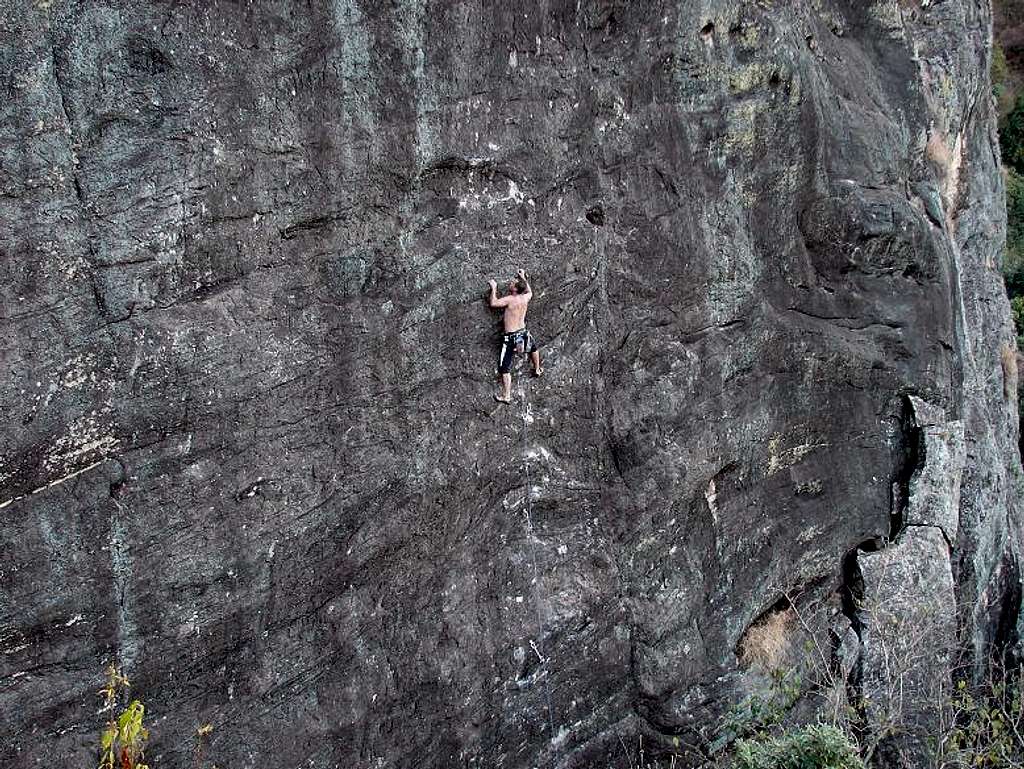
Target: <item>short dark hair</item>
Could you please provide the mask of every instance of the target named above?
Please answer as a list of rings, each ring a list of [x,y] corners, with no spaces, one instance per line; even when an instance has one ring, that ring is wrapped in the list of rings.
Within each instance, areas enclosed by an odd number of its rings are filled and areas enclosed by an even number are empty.
[[[525,293],[527,289],[527,283],[525,279],[521,278],[517,278],[514,282],[516,289],[517,293]]]

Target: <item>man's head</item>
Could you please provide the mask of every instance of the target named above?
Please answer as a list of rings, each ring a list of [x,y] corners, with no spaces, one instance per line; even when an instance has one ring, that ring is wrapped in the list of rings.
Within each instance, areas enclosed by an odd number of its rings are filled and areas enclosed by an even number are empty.
[[[525,293],[526,289],[526,282],[521,278],[512,279],[508,284],[508,289],[510,293],[519,294]]]

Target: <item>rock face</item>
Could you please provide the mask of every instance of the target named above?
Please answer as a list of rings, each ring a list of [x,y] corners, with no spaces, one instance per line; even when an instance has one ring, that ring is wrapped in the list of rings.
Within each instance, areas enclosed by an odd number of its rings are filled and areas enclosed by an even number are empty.
[[[2,766],[89,765],[99,729],[96,692],[104,663],[117,662],[147,706],[153,767],[192,767],[195,727],[214,724],[206,756],[221,767],[572,767],[621,765],[634,745],[704,745],[720,715],[794,655],[801,632],[837,656],[868,736],[888,712],[925,731],[935,722],[925,700],[892,700],[878,680],[880,644],[909,628],[937,648],[928,665],[968,664],[980,676],[990,655],[1015,644],[1020,601],[1016,368],[1009,312],[999,273],[1004,206],[987,72],[990,23],[987,2],[577,2],[223,2],[0,0],[3,134],[0,146],[0,269],[3,433],[0,448],[0,723]],[[548,369],[539,381],[517,374],[514,407],[493,404],[497,319],[483,301],[486,278],[508,279],[520,265],[534,276],[530,322]],[[894,764],[921,748],[913,734],[877,753]],[[906,679],[914,688],[936,671],[911,664]]]

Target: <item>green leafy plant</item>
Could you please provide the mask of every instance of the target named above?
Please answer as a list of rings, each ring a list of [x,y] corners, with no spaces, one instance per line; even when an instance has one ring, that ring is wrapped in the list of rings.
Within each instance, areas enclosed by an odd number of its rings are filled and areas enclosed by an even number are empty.
[[[114,665],[110,665],[106,672],[106,684],[98,691],[104,702],[101,712],[110,712],[110,717],[100,737],[100,760],[97,769],[148,769],[148,765],[144,763],[144,750],[149,734],[143,723],[145,708],[139,700],[132,700],[118,715],[117,711],[123,695],[126,700],[130,685],[128,678],[119,672]]]
[[[1014,93],[1012,74],[1009,67],[1004,50],[998,41],[993,41],[992,56],[990,67],[990,79],[993,95],[996,101],[1001,115],[1006,113],[1012,105]]]
[[[1000,133],[1000,144],[1003,163],[1019,173],[1024,173],[1024,94],[1020,94],[1016,99],[1013,107],[1004,120]]]
[[[1016,769],[1024,764],[1024,704],[1021,687],[1024,681],[1020,672],[1015,676],[995,681],[980,692],[974,692],[966,681],[960,680],[944,709],[945,725],[936,751],[939,765],[945,769]]]
[[[753,739],[742,739],[737,742],[733,769],[863,769],[864,765],[859,757],[856,745],[840,730],[833,726],[817,724],[787,730],[776,736],[763,736]]]
[[[1024,295],[1024,177],[1013,170],[1008,168],[1006,182],[1006,203],[1007,225],[1006,252],[1003,264],[1003,277],[1010,297]]]
[[[788,712],[800,697],[802,690],[802,682],[798,673],[775,670],[771,672],[772,686],[766,695],[752,695],[747,697],[728,711],[723,718],[719,727],[718,734],[709,747],[709,752],[713,755],[727,748],[739,739],[753,735],[765,736],[770,729],[781,723]]]
[[[1018,349],[1024,349],[1024,296],[1016,296],[1011,299],[1011,309],[1017,335],[1018,339]]]

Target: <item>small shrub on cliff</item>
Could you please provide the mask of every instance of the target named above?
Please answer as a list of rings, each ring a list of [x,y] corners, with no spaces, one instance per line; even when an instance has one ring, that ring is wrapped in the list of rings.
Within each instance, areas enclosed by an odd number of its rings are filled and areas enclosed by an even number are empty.
[[[826,725],[812,725],[788,730],[777,736],[737,741],[733,769],[865,769],[856,747],[838,728]]]
[[[730,709],[722,719],[716,738],[710,743],[709,750],[712,755],[731,747],[740,737],[764,737],[770,729],[779,725],[800,697],[802,692],[802,682],[798,674],[794,672],[788,673],[777,669],[772,672],[772,686],[766,695],[751,695]]]
[[[1014,296],[1011,300],[1011,309],[1018,340],[1018,349],[1024,350],[1024,296]]]
[[[100,712],[110,712],[110,717],[100,737],[100,760],[97,769],[149,769],[143,760],[145,745],[148,739],[148,731],[143,725],[145,709],[140,700],[132,700],[120,714],[115,715],[122,694],[127,695],[130,684],[127,678],[119,672],[112,664],[107,670],[107,681],[99,693],[105,702]]]
[[[194,758],[194,765],[195,769],[202,769],[203,763],[203,754],[209,737],[213,732],[214,728],[212,724],[208,723],[198,727],[196,733],[196,744]],[[213,769],[217,769],[216,765],[213,765]]]
[[[1008,294],[1012,297],[1024,295],[1024,177],[1008,168],[1006,183],[1006,203],[1007,225],[1006,252],[1003,264],[1003,275]]]
[[[1006,117],[999,134],[1002,159],[1003,163],[1019,173],[1024,173],[1024,94],[1020,94],[1017,98],[1012,109]]]
[[[972,693],[966,681],[961,681],[943,711],[945,722],[937,752],[938,765],[944,769],[1016,769],[1024,764],[1024,703],[1021,689],[1022,679],[1020,673],[1007,679],[999,680],[989,685],[986,691],[979,695]]]

